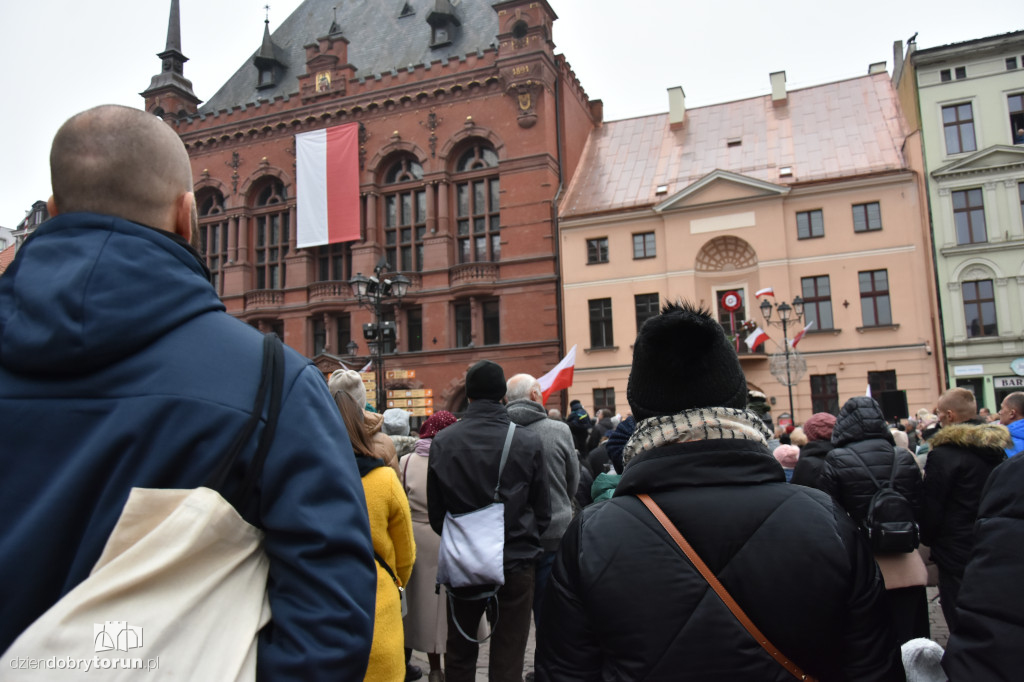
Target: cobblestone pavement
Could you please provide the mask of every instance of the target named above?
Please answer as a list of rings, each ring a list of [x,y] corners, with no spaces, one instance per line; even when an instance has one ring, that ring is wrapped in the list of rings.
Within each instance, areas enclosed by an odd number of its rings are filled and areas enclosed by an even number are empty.
[[[938,588],[928,586],[927,591],[929,606],[929,614],[931,638],[942,646],[946,646],[949,635],[948,628],[942,613],[938,595]],[[477,682],[485,682],[489,679],[487,675],[488,665],[488,645],[484,644],[480,648],[477,666]],[[531,623],[531,630],[526,653],[524,672],[529,672],[533,670],[534,656],[536,645],[534,628]],[[425,682],[429,668],[426,656],[419,652],[413,652],[413,661],[423,669],[423,682]]]

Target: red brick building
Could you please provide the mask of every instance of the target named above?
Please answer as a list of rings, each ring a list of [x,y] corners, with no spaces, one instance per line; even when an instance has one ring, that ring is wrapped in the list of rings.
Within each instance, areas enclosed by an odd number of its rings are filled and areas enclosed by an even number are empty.
[[[368,351],[361,328],[373,315],[357,305],[346,282],[359,272],[370,276],[382,256],[413,283],[400,305],[387,304],[383,318],[396,322],[397,342],[386,347],[386,369],[416,370],[416,381],[390,383],[389,388],[426,387],[434,390],[435,409],[462,409],[464,370],[483,357],[501,363],[507,372],[545,373],[562,357],[556,201],[575,170],[589,132],[601,121],[600,101],[590,102],[563,56],[555,54],[551,28],[557,17],[546,1],[413,0],[403,3],[338,3],[333,0],[305,0],[272,36],[266,26],[258,49],[204,105],[183,74],[177,0],[173,0],[162,69],[143,94],[146,110],[161,116],[180,134],[192,159],[203,252],[228,311],[260,329],[277,331],[286,343],[314,360],[323,371],[366,363]],[[361,240],[302,250],[296,248],[295,134],[352,122],[360,125]],[[346,349],[351,340],[359,345],[354,356]]]

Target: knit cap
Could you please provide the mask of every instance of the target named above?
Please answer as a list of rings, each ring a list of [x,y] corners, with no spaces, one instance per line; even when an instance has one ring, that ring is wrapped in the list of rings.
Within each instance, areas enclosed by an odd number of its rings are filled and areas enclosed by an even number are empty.
[[[423,423],[419,431],[420,437],[422,439],[432,438],[441,430],[452,424],[456,423],[457,419],[451,412],[444,410],[436,412]]]
[[[349,395],[361,409],[366,405],[366,391],[361,377],[359,373],[353,370],[344,369],[340,369],[333,372],[329,379],[328,384],[332,397],[337,395],[340,391]]]
[[[465,383],[466,397],[470,399],[486,399],[498,401],[505,396],[507,388],[506,380],[501,366],[489,360],[482,360],[473,365],[467,372]]]
[[[627,386],[627,399],[637,422],[655,416],[673,415],[689,409],[707,407],[729,407],[743,410],[747,405],[747,385],[735,348],[726,337],[723,327],[702,307],[685,302],[665,305],[660,315],[649,318],[642,327],[634,343],[633,362]]]
[[[793,469],[796,465],[799,458],[799,448],[795,446],[782,444],[776,447],[773,453],[777,461],[786,469]]]
[[[410,432],[410,413],[405,410],[397,408],[389,408],[383,414],[382,431],[387,435],[404,436],[408,436]]]
[[[807,437],[811,441],[830,441],[836,422],[836,417],[830,413],[820,412],[814,414],[805,421],[803,425],[803,430]]]

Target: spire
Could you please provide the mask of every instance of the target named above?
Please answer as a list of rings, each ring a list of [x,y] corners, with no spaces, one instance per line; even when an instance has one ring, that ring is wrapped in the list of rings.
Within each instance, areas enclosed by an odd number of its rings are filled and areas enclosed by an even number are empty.
[[[146,99],[146,110],[163,117],[175,117],[182,113],[188,114],[195,113],[200,100],[193,92],[191,82],[183,76],[183,64],[188,60],[181,51],[181,40],[179,0],[171,0],[167,37],[165,50],[157,55],[162,61],[161,72],[153,77],[148,88],[141,95]]]
[[[265,6],[267,13],[265,20],[264,32],[260,49],[254,58],[253,63],[257,69],[257,88],[262,89],[275,86],[278,73],[285,64],[277,57],[278,50],[272,39],[269,29],[269,6]]]

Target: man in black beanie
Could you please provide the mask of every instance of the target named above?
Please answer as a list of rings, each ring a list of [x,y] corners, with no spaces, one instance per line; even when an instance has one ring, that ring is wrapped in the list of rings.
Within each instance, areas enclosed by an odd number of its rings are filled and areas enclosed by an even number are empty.
[[[502,367],[485,359],[468,368],[465,385],[468,408],[459,421],[436,434],[430,449],[427,488],[429,520],[434,531],[441,535],[446,513],[465,514],[492,504],[496,484],[504,507],[504,584],[497,592],[498,620],[490,640],[489,676],[492,681],[521,681],[532,612],[535,561],[542,553],[540,538],[550,522],[549,491],[541,441],[536,434],[525,428],[515,428],[506,463],[499,478],[499,465],[510,422],[508,412],[500,402],[506,393],[506,381]],[[474,588],[453,589],[449,605],[445,673],[447,682],[474,682],[479,645],[460,634],[459,628],[474,638],[488,599],[472,599]]]
[[[803,672],[818,679],[904,681],[899,645],[890,630],[882,580],[868,545],[846,513],[821,491],[787,484],[782,469],[765,445],[769,432],[757,414],[746,409],[747,385],[737,356],[719,324],[703,308],[678,303],[646,321],[636,340],[626,396],[638,425],[623,450],[624,472],[612,499],[585,508],[567,529],[550,579],[537,638],[537,680],[646,679],[650,680],[709,679],[790,681],[794,677],[759,642],[766,639]],[[756,639],[716,594],[638,495],[647,495],[682,535],[764,637]]]

